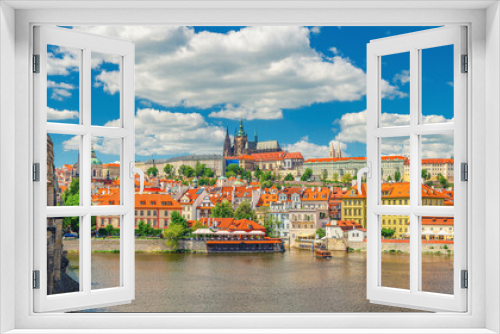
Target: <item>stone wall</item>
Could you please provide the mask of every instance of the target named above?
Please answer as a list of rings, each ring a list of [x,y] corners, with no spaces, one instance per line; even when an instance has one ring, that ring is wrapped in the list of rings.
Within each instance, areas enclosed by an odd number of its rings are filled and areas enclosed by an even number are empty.
[[[388,251],[393,250],[397,251],[399,250],[405,252],[410,252],[410,243],[397,243],[383,242],[382,245],[382,251]],[[445,244],[435,243],[422,243],[422,252],[437,252],[435,251],[447,252],[444,248]],[[347,246],[355,250],[359,249],[366,252],[366,242],[347,242]],[[451,250],[453,252],[454,248],[454,244],[446,244],[447,249]]]
[[[171,248],[167,247],[164,239],[135,239],[135,250],[139,252],[157,252],[171,250]],[[112,239],[106,238],[104,239],[92,239],[92,251],[112,251],[120,249],[120,239]],[[197,251],[207,251],[206,245],[203,241],[191,240],[180,240],[178,249],[181,250],[187,249]],[[79,239],[72,239],[70,240],[65,240],[64,245],[66,251],[79,251]]]

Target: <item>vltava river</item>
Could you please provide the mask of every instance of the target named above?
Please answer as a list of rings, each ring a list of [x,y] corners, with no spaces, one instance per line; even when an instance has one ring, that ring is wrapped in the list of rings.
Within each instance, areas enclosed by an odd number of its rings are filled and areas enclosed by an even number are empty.
[[[371,304],[366,298],[366,254],[362,252],[333,252],[334,257],[330,259],[317,259],[308,251],[292,251],[282,253],[260,254],[136,254],[136,299],[130,304],[99,309],[87,310],[93,312],[279,312],[405,312],[413,310]],[[453,256],[423,255],[423,288],[427,291],[452,293],[453,277]],[[119,283],[119,254],[92,254],[92,285],[94,289],[109,287]],[[409,284],[409,255],[383,254],[383,286],[404,287]],[[70,254],[70,261],[76,264],[77,256]]]

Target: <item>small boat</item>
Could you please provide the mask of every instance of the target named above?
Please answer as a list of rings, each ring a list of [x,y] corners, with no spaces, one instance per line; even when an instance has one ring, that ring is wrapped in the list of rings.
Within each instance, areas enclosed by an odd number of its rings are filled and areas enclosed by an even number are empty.
[[[317,249],[314,252],[316,257],[325,258],[330,258],[332,257],[331,252],[327,250]]]

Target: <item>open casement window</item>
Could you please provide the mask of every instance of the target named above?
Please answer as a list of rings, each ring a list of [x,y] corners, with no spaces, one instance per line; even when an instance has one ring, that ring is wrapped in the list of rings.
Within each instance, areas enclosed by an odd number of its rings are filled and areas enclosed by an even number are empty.
[[[134,177],[133,173],[134,153],[134,74],[135,48],[132,42],[79,32],[69,29],[40,26],[34,28],[33,86],[34,92],[34,182],[34,229],[34,312],[42,312],[78,310],[117,304],[129,303],[134,297]],[[105,221],[114,227],[114,234],[120,247],[119,263],[108,263],[119,268],[120,274],[111,286],[99,286],[98,277],[93,276],[92,248],[96,231],[96,222]],[[92,108],[100,101],[92,99],[91,92],[93,85],[100,84],[95,77],[94,66],[110,61],[110,67],[101,74],[114,74],[113,87],[107,86],[119,97],[113,121],[98,125],[92,119]],[[73,180],[72,190],[76,190],[71,200],[62,201],[66,195],[59,187],[54,160],[65,151],[55,149],[56,144],[77,153],[70,169]],[[62,110],[55,118],[48,104],[48,89],[55,87],[71,90],[73,96],[77,94],[75,110]],[[103,147],[119,158],[108,166],[108,174],[104,175],[103,166],[95,156],[95,150]],[[119,183],[119,189],[108,203],[94,202],[93,195],[106,191],[106,182]],[[64,75],[69,78],[69,71],[74,81],[70,83],[52,81],[50,76]],[[113,177],[109,177],[109,171],[113,168]]]
[[[367,296],[370,302],[425,310],[466,312],[467,290],[462,287],[462,271],[466,270],[467,183],[461,179],[462,164],[467,163],[467,131],[466,122],[467,100],[466,28],[457,26],[439,28],[371,41],[367,47],[367,159],[370,172],[367,178],[367,248],[368,252],[367,275]],[[426,64],[442,60],[432,59],[433,51],[441,48],[451,50],[442,64],[450,67],[453,79],[449,84],[455,90],[449,99],[454,115],[448,119],[429,116],[429,104],[423,103],[430,86],[423,73],[430,67]],[[384,91],[387,81],[383,80],[383,69],[394,55],[407,55],[409,65],[409,111],[401,111],[398,122],[390,122],[395,115],[384,113]],[[406,231],[401,239],[409,239],[410,250],[409,263],[397,269],[404,272],[400,281],[395,281],[394,270],[385,272],[383,258],[387,251],[383,246],[385,241],[381,232],[383,222],[394,222],[404,220]],[[432,252],[447,252],[452,259],[449,268],[454,283],[445,291],[428,286],[423,273],[429,269],[421,253],[430,248]],[[393,153],[390,148],[398,145],[408,150],[398,155],[406,157],[405,171],[400,170],[403,181],[399,184],[385,175],[390,157]],[[438,175],[430,175],[435,172],[432,158],[437,156],[436,149],[440,144],[452,146],[451,156],[441,157],[447,164],[447,176],[441,167]],[[450,184],[447,192],[454,192],[454,196],[448,198],[445,190],[439,187],[439,181],[444,176]],[[390,199],[397,198],[397,193],[409,193],[409,202]],[[429,239],[440,242],[429,248]]]

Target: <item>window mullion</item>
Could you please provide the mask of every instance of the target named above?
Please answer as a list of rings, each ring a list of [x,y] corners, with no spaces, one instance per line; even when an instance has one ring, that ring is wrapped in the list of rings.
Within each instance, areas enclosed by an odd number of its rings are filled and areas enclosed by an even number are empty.
[[[420,241],[418,237],[419,233],[419,217],[415,214],[414,209],[418,206],[420,190],[419,165],[420,158],[419,153],[420,149],[419,144],[419,137],[414,131],[419,122],[420,96],[420,63],[419,50],[414,48],[410,50],[410,126],[411,130],[410,137],[410,204],[411,211],[410,218],[410,290],[412,294],[418,292],[420,277]]]

